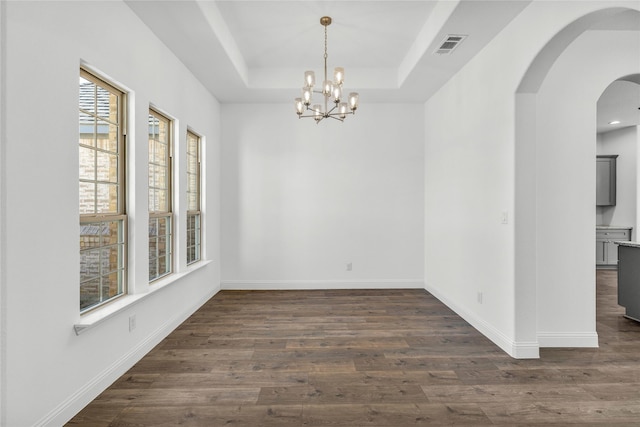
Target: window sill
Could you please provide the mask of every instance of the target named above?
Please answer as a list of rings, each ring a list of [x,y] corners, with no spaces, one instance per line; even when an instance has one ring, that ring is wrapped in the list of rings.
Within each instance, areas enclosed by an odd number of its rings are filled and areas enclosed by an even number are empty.
[[[199,270],[212,262],[211,260],[202,260],[202,261],[189,265],[186,270],[179,273],[175,273],[156,281],[149,285],[149,289],[146,293],[126,295],[92,312],[81,317],[80,322],[74,325],[75,335],[79,335],[91,329],[124,310],[134,305],[171,284],[177,281],[195,271]]]

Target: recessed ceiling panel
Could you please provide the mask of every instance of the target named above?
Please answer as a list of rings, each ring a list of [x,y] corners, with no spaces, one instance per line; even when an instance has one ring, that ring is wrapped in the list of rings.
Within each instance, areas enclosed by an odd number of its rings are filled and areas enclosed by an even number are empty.
[[[331,64],[362,68],[381,68],[398,67],[433,9],[436,2],[427,1],[218,1],[217,6],[249,68],[306,68],[322,62],[324,51],[324,28],[319,21],[322,16],[331,16],[333,21],[328,28],[328,53]]]

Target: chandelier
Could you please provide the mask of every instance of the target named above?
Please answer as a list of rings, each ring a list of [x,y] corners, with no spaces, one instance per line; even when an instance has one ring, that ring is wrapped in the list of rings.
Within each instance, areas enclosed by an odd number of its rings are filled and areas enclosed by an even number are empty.
[[[332,81],[327,78],[327,28],[332,22],[331,17],[325,16],[320,19],[320,23],[324,26],[324,79],[322,85],[321,90],[314,90],[315,80],[315,73],[312,71],[305,71],[304,76],[304,85],[301,98],[295,98],[295,106],[297,114],[299,118],[303,118],[313,117],[317,123],[326,118],[330,118],[338,120],[342,122],[346,117],[347,114],[354,114],[358,107],[359,97],[358,93],[354,92],[350,93],[347,99],[347,102],[343,102],[343,96],[342,89],[344,78],[344,68],[338,66],[334,70],[334,77]],[[318,103],[311,106],[313,93],[322,94],[324,101],[324,105]],[[305,116],[305,112],[310,113]]]

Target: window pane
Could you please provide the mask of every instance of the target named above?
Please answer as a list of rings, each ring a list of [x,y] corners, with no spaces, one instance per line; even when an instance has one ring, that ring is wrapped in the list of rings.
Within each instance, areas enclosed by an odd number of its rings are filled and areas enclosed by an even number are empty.
[[[155,194],[155,190],[151,189],[149,189],[148,200],[148,208],[150,212],[154,212],[156,211]]]
[[[150,218],[149,225],[149,279],[153,280],[163,276],[171,272],[172,268],[171,259],[172,259],[171,226],[171,217],[164,217]]]
[[[102,236],[101,242],[105,245],[112,245],[120,243],[120,244],[124,243],[123,237],[124,237],[119,223],[114,221],[114,222],[103,223]]]
[[[169,125],[168,121],[162,120],[158,122],[159,126],[159,129],[157,137],[158,140],[164,142],[168,142],[168,125]]]
[[[161,142],[155,141],[154,156],[151,161],[158,165],[164,166],[168,166],[168,159],[167,155],[169,148],[167,144]]]
[[[79,200],[80,214],[91,214],[95,213],[95,184],[91,182],[90,183],[84,182],[80,182],[79,187]]]
[[[149,259],[149,280],[152,280],[158,277],[158,271],[157,260],[155,257]]]
[[[166,172],[167,172],[166,168],[161,166],[155,166],[153,170],[154,170],[154,187],[161,189],[166,189],[167,187],[167,176]]]
[[[107,120],[113,123],[118,123],[118,97],[103,87],[97,86],[97,110],[98,116]]]
[[[96,205],[96,209],[97,213],[118,213],[118,184],[105,184],[97,183],[96,186],[97,196]]]
[[[110,274],[104,278],[102,283],[103,289],[103,295],[109,298],[116,296],[122,293],[122,288],[121,271],[117,271]]]
[[[170,230],[169,224],[169,220],[167,217],[157,218],[158,226],[158,236],[165,236],[165,237],[169,234]]]
[[[80,249],[82,250],[99,247],[101,243],[101,238],[100,231],[101,225],[97,224],[80,224]]]
[[[159,212],[165,212],[169,211],[168,206],[168,194],[167,190],[156,190],[156,203],[155,210]]]
[[[79,176],[81,180],[89,180],[94,181],[96,178],[96,170],[95,166],[96,162],[95,155],[96,151],[90,148],[79,146]]]
[[[93,306],[101,302],[100,293],[100,284],[101,280],[99,278],[80,283],[80,309],[84,310]]]
[[[97,154],[97,181],[104,181],[116,183],[118,182],[118,156],[114,154],[98,151]]]
[[[98,121],[97,132],[97,144],[98,148],[109,151],[114,153],[118,153],[118,134],[119,130],[117,125],[112,124],[102,121]]]
[[[94,83],[88,80],[81,76],[79,80],[79,108],[95,115],[95,107],[96,93],[95,95],[96,86]]]
[[[201,244],[200,241],[200,214],[188,214],[187,221],[187,265],[200,259]]]
[[[159,119],[152,115],[149,115],[149,121],[148,119],[149,127],[149,139],[157,140],[158,139],[159,129],[158,131],[159,123]]]
[[[150,109],[148,122],[149,130],[148,152],[149,157],[148,198],[149,212],[154,213],[171,212],[171,193],[172,177],[170,173],[171,151],[171,120]],[[171,217],[154,217],[149,218],[149,279],[153,280],[171,272]]]
[[[95,146],[95,134],[96,130],[95,125],[95,118],[81,110],[79,113],[79,134],[80,136],[79,141],[81,145]]]
[[[118,270],[119,264],[119,250],[118,246],[112,246],[101,250],[101,275],[106,275]]]
[[[100,275],[99,263],[100,257],[100,250],[98,249],[91,250],[81,251],[80,256],[80,278],[81,282],[87,281],[89,279],[101,276]]]
[[[170,263],[168,255],[166,256],[159,256],[157,266],[158,270],[158,275],[161,276],[166,274],[170,272]]]
[[[149,221],[149,238],[153,237],[158,236],[158,222],[157,218],[150,218]]]
[[[156,179],[156,166],[153,164],[149,164],[149,180],[148,184],[151,190],[157,186],[155,185]]]
[[[124,222],[119,221],[102,221],[80,225],[80,275],[81,309],[85,309],[105,301],[124,292],[123,274],[124,270]]]

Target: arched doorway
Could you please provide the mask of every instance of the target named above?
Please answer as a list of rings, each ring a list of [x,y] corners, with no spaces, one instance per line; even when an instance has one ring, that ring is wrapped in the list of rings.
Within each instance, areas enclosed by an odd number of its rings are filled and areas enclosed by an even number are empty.
[[[595,323],[595,272],[593,268],[595,229],[595,170],[593,166],[596,150],[595,113],[597,100],[610,82],[623,76],[640,72],[638,36],[627,31],[588,31],[592,29],[607,29],[620,23],[635,22],[640,12],[632,9],[608,8],[588,14],[570,24],[557,34],[536,57],[525,74],[516,93],[515,160],[516,178],[515,193],[515,235],[516,245],[515,276],[515,321],[517,341],[537,341],[541,347],[592,347],[598,345]]]

